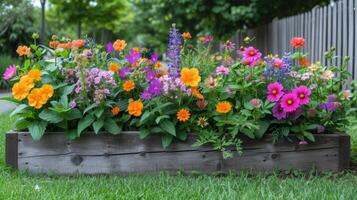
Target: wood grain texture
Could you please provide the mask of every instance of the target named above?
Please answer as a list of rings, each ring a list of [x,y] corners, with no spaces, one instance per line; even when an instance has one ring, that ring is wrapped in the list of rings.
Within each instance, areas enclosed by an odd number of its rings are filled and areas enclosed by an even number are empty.
[[[213,150],[209,145],[194,149],[191,144],[196,140],[196,135],[191,134],[185,142],[176,141],[167,149],[161,148],[161,140],[159,135],[153,135],[143,140],[139,139],[138,132],[123,132],[117,136],[105,134],[95,135],[89,132],[79,139],[71,141],[66,139],[63,133],[46,133],[40,142],[33,141],[29,133],[8,133],[6,137],[17,137],[17,162],[19,170],[35,173],[78,174],[115,174],[152,173],[160,171],[175,171],[182,170],[187,172],[196,171],[208,173],[213,172],[222,172],[246,170],[260,171],[285,170],[295,169],[308,170],[315,169],[319,171],[338,171],[348,167],[349,159],[349,136],[344,134],[326,134],[316,135],[316,142],[305,145],[298,145],[298,141],[289,142],[283,139],[273,145],[271,135],[268,135],[261,140],[254,140],[244,139],[243,154],[239,155],[235,152],[234,158],[223,159],[222,154]]]

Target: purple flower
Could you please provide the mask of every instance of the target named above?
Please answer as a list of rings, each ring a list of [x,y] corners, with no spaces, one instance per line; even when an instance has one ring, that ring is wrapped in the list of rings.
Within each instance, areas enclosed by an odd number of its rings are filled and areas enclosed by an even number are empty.
[[[287,114],[281,106],[280,103],[276,103],[274,107],[272,109],[273,115],[275,118],[280,120],[281,119],[285,119],[287,116]]]
[[[320,108],[322,109],[326,109],[325,110],[333,112],[337,110],[337,107],[338,109],[341,105],[341,103],[339,102],[326,102],[328,103],[324,103],[320,104]]]
[[[154,79],[150,84],[148,88],[148,91],[153,95],[159,95],[161,94],[162,86],[161,81],[157,79]]]
[[[181,35],[178,31],[175,26],[175,24],[173,24],[170,30],[169,35],[169,41],[166,53],[168,60],[169,60],[167,68],[170,75],[170,76],[177,77],[179,74],[180,68],[180,64],[181,44]]]
[[[153,63],[156,63],[158,61],[159,55],[160,54],[154,53],[151,55],[151,57],[150,61]]]
[[[317,125],[317,129],[316,127],[317,131],[317,133],[321,133],[325,132],[325,127],[322,125]]]
[[[153,78],[154,80],[156,76],[155,75],[154,71],[150,69],[147,69],[146,78],[147,81],[149,82],[153,80]]]
[[[127,55],[125,56],[127,60],[130,64],[133,64],[137,62],[140,58],[140,52],[133,49],[131,49],[129,55]]]
[[[108,44],[107,42],[106,49],[107,53],[109,53],[109,54],[113,52],[113,45],[110,41]]]
[[[222,65],[218,66],[216,69],[216,73],[220,75],[228,75],[230,71],[229,68],[225,67]]]
[[[223,44],[223,48],[226,50],[233,49],[235,48],[235,43],[232,42],[228,40],[224,43],[226,44]]]
[[[76,107],[77,105],[76,101],[74,100],[70,102],[72,103],[70,105],[72,109]]]
[[[131,70],[129,67],[125,67],[119,71],[119,77],[123,79],[126,78],[127,74],[129,74]]]
[[[308,143],[304,140],[300,141],[299,140],[299,145],[307,145]]]
[[[16,74],[16,66],[14,65],[10,65],[7,69],[6,67],[5,73],[4,71],[3,78],[4,80],[8,80],[15,76]]]
[[[141,99],[146,100],[150,100],[152,98],[152,94],[148,91],[146,90],[142,92],[140,96]]]
[[[327,96],[328,103],[329,102],[335,102],[337,98],[336,95],[331,95]]]

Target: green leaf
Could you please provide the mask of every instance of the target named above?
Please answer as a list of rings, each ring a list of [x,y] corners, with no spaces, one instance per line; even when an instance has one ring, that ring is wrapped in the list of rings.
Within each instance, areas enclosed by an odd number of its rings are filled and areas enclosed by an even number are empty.
[[[60,115],[59,113],[52,111],[48,109],[44,109],[39,115],[39,117],[45,121],[47,121],[51,123],[58,123],[62,121],[63,119]]]
[[[159,127],[154,127],[149,130],[153,133],[163,133],[163,130]]]
[[[241,128],[240,131],[241,132],[245,134],[247,136],[252,139],[255,139],[254,131],[250,129],[246,128]]]
[[[171,117],[168,115],[163,115],[158,117],[155,119],[155,121],[158,125],[162,119],[168,119]],[[166,113],[166,112],[165,111],[165,113]]]
[[[306,138],[313,142],[315,142],[315,139],[312,133],[305,131],[304,130],[303,134]]]
[[[291,130],[287,127],[282,127],[281,129],[281,133],[282,135],[287,137],[290,131]]]
[[[168,134],[166,134],[162,136],[162,144],[163,148],[167,148],[172,142],[173,140],[173,136]]]
[[[103,109],[102,107],[97,109],[94,111],[95,116],[98,118],[100,118],[102,115],[104,111],[104,107]]]
[[[83,118],[78,122],[77,134],[79,137],[82,132],[84,130],[92,124],[95,119],[96,118],[92,115],[87,115],[87,116]]]
[[[114,135],[116,135],[120,133],[121,133],[122,130],[113,119],[109,118],[108,117],[105,121],[104,126],[105,130],[106,130],[110,133]]]
[[[151,112],[147,110],[143,113],[143,114],[140,119],[140,125],[141,125],[147,122],[147,121],[151,115]]]
[[[35,141],[39,141],[42,137],[45,132],[47,125],[48,124],[44,121],[41,121],[37,120],[30,123],[29,122],[28,128],[30,133],[32,137]]]
[[[20,101],[19,101],[11,97],[1,97],[0,100],[9,101],[10,102],[17,103],[18,104],[22,102]]]
[[[10,114],[10,118],[11,117],[21,112],[29,106],[25,104],[21,104],[19,105],[15,108],[15,110]]]
[[[250,102],[244,102],[244,108],[248,110],[253,110],[254,109]]]
[[[140,130],[140,134],[139,132],[140,139],[144,139],[145,138],[151,133],[150,130],[143,128],[141,128]]]
[[[22,130],[27,128],[30,122],[30,120],[29,122],[26,118],[22,117],[20,119],[19,117],[16,121],[14,126],[16,130]]]
[[[69,140],[70,139],[73,140],[77,138],[78,137],[77,133],[77,129],[69,129],[71,130],[67,130],[66,129],[65,134]]]
[[[88,111],[98,106],[96,103],[94,103],[88,107],[84,110],[83,114],[87,113]]]
[[[167,132],[173,136],[176,136],[175,124],[174,126],[173,122],[170,121],[166,119],[162,121],[159,125],[161,129]]]
[[[66,86],[60,89],[60,93],[62,97],[64,95],[66,96],[73,92],[73,91],[76,86],[75,84],[67,86]]]
[[[82,118],[82,113],[77,109],[73,109],[69,110],[68,112],[66,112],[64,116],[66,120],[71,120],[78,119]]]
[[[104,125],[104,120],[99,120],[95,121],[92,125],[93,129],[96,134],[98,134],[100,130]]]
[[[266,121],[262,120],[264,121],[259,121],[258,124],[259,124],[259,128],[255,131],[255,134],[256,138],[262,138],[264,134],[265,134],[268,129],[270,125],[270,122],[268,121]]]

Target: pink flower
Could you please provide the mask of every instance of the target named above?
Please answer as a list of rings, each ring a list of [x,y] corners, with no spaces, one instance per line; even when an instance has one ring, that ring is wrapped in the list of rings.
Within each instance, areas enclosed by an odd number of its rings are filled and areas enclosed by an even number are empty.
[[[309,90],[306,86],[302,85],[292,90],[292,94],[293,92],[299,99],[300,105],[304,105],[308,104],[310,100],[311,90]]]
[[[285,64],[282,59],[278,58],[274,58],[272,63],[275,68],[279,69],[286,66],[285,65]]]
[[[285,95],[282,98],[281,102],[281,106],[285,112],[292,112],[298,109],[300,104],[299,99],[296,95],[295,93],[289,93]]]
[[[225,67],[222,65],[218,66],[216,69],[216,73],[220,75],[228,75],[230,71],[229,68]]]
[[[261,106],[261,100],[257,98],[252,98],[254,99],[251,99],[250,103],[254,108],[259,109]]]
[[[243,53],[243,57],[242,62],[249,65],[251,67],[253,67],[261,57],[262,54],[256,49],[253,47],[248,47],[244,49],[242,53]]]
[[[10,65],[5,71],[3,75],[3,79],[5,80],[9,80],[10,79],[16,75],[16,66],[14,65]]]
[[[287,114],[283,109],[280,104],[281,103],[276,103],[274,107],[272,108],[273,116],[274,117],[277,119],[285,119],[287,116]]]
[[[300,141],[299,140],[299,145],[307,145],[308,143],[304,140]]]
[[[273,82],[275,83],[270,83],[267,88],[267,95],[268,93],[267,99],[271,102],[275,102],[279,100],[283,95],[284,94],[283,91],[283,86],[278,82]]]

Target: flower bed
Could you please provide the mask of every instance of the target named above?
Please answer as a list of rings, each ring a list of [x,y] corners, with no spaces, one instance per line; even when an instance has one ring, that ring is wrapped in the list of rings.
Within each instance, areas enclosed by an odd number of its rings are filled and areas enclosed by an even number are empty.
[[[12,96],[5,99],[19,104],[12,114],[19,116],[14,128],[18,130],[28,130],[34,140],[39,141],[46,132],[63,132],[68,139],[78,139],[89,131],[99,134],[103,131],[113,135],[119,134],[124,130],[138,130],[139,137],[143,139],[153,134],[160,134],[162,147],[167,149],[174,140],[186,141],[190,137],[190,133],[198,133],[192,146],[197,147],[210,144],[213,150],[221,151],[224,158],[232,157],[235,152],[242,153],[243,140],[242,136],[255,140],[259,140],[269,133],[273,144],[281,139],[294,140],[300,145],[316,142],[314,134],[344,132],[348,116],[355,113],[356,97],[351,91],[342,89],[349,75],[346,69],[347,57],[341,67],[331,66],[322,66],[320,62],[310,63],[306,58],[306,54],[298,51],[305,43],[304,38],[293,38],[290,43],[295,50],[280,57],[276,55],[262,56],[258,49],[249,46],[250,38],[244,40],[244,46],[237,48],[235,43],[228,41],[223,44],[220,52],[211,52],[213,37],[209,36],[200,37],[195,46],[189,33],[180,34],[175,27],[171,28],[167,53],[167,65],[159,61],[159,55],[144,48],[128,48],[125,40],[118,40],[105,46],[97,45],[90,39],[80,39],[71,41],[54,36],[48,47],[36,44],[36,34],[33,45],[28,46],[19,46],[17,52],[24,60],[23,64],[7,70],[3,77],[13,83]],[[324,54],[328,62],[333,59],[334,48]]]

